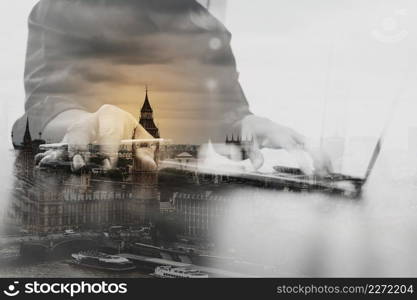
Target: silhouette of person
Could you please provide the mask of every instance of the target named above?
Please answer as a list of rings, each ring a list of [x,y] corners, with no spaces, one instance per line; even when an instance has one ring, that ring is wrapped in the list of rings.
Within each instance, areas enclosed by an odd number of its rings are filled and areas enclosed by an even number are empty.
[[[224,141],[227,134],[237,131],[243,137],[254,137],[258,147],[283,148],[289,150],[304,149],[304,137],[293,130],[251,113],[238,80],[235,59],[230,46],[231,35],[223,25],[195,0],[40,0],[29,15],[29,33],[25,72],[25,88],[26,94],[25,113],[13,126],[13,137],[15,145],[21,143],[27,119],[33,132],[42,132],[42,137],[50,142],[64,141],[69,144],[69,152],[75,171],[83,166],[86,159],[78,153],[92,143],[102,144],[102,150],[109,158],[105,163],[105,168],[113,168],[117,161],[117,150],[122,139],[130,139],[135,131],[135,138],[147,138],[151,137],[132,114],[136,114],[141,104],[138,95],[144,85],[149,84],[152,90],[152,105],[156,112],[156,119],[162,136],[172,139],[176,143],[200,144],[209,141]],[[142,165],[150,169],[156,168],[152,148],[138,148],[137,156],[143,161]],[[262,156],[256,146],[250,157],[255,168],[259,168],[263,163]],[[49,151],[41,157],[40,163],[59,158],[63,152]],[[317,170],[326,166],[323,159],[315,159]]]

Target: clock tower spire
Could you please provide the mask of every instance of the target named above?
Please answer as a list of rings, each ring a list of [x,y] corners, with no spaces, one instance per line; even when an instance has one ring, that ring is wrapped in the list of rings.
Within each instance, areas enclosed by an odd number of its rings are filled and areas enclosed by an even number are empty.
[[[148,86],[146,86],[146,91],[144,103],[141,109],[139,122],[144,128],[150,134],[155,138],[160,138],[160,135],[159,130],[156,126],[154,122],[153,115],[153,110],[150,104],[148,93]]]

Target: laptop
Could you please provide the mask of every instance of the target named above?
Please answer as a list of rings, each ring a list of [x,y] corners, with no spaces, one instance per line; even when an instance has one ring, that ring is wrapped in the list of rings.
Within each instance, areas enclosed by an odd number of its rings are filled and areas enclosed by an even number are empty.
[[[322,190],[349,196],[358,196],[361,194],[362,188],[368,180],[373,170],[381,150],[383,139],[382,135],[378,140],[374,149],[366,170],[364,177],[357,177],[339,173],[330,173],[324,176],[312,175],[305,175],[300,169],[277,166],[274,167],[275,172],[271,176],[281,179],[288,188],[291,188],[307,190]]]
[[[380,153],[384,134],[378,139],[367,167],[364,177],[359,177],[338,173],[330,173],[324,176],[314,175],[306,175],[298,168],[279,166],[274,166],[274,173],[270,174],[263,174],[254,172],[238,174],[229,177],[238,177],[257,184],[262,183],[263,186],[268,187],[292,190],[297,191],[321,191],[344,195],[351,197],[357,197],[361,194],[362,188],[368,180],[373,170],[378,157]],[[58,149],[67,149],[68,144],[64,143],[46,144],[40,146],[41,150]],[[162,139],[151,139],[147,140],[128,140],[122,141],[122,144],[130,144],[133,142],[166,142]]]

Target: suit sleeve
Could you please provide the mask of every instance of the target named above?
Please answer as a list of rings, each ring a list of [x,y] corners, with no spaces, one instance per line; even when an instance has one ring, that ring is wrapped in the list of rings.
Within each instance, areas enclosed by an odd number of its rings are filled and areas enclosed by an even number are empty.
[[[29,17],[29,34],[28,38],[24,80],[26,97],[24,115],[16,121],[13,127],[13,144],[20,144],[23,138],[27,120],[29,120],[32,135],[37,136],[52,119],[64,111],[75,109],[89,111],[95,111],[102,103],[114,104],[111,99],[106,99],[102,92],[98,95],[98,86],[110,89],[116,85],[112,82],[120,70],[130,63],[129,68],[147,70],[152,73],[152,66],[161,66],[161,62],[165,62],[166,69],[170,69],[169,62],[191,62],[199,68],[188,68],[189,73],[185,73],[187,63],[177,68],[175,78],[180,78],[184,73],[184,81],[190,82],[200,77],[207,78],[201,81],[210,87],[216,84],[213,94],[195,98],[194,108],[196,119],[208,118],[210,124],[218,124],[222,128],[211,128],[223,136],[226,128],[238,126],[240,120],[250,113],[246,99],[239,83],[235,60],[230,46],[231,34],[212,16],[194,0],[174,0],[183,5],[179,10],[169,2],[158,0],[126,0],[118,2],[111,0],[41,0],[34,8]],[[99,72],[96,60],[107,63],[105,72]],[[158,16],[166,12],[169,16],[158,23]],[[141,81],[148,81],[147,72],[143,71]],[[166,40],[177,45],[175,49],[166,44]],[[170,118],[175,119],[176,112],[172,111]],[[105,84],[97,85],[99,80],[105,80]],[[187,57],[182,57],[184,52],[188,53]],[[165,107],[161,103],[160,111]],[[191,12],[190,16],[183,12]],[[159,1],[161,5],[154,5]],[[134,80],[141,80],[138,76]]]
[[[65,20],[58,20],[62,13],[55,13],[63,10],[67,6],[69,1],[61,0],[40,0],[33,9],[29,16],[28,23],[28,36],[24,76],[25,98],[25,114],[14,123],[12,131],[13,141],[14,145],[18,145],[22,142],[27,120],[29,123],[32,136],[37,136],[43,129],[49,121],[62,112],[73,109],[85,110],[85,105],[81,99],[73,97],[71,90],[71,82],[66,81],[64,77],[68,74],[71,62],[65,61],[54,45],[60,41],[63,37],[69,34],[68,30],[65,25]]]

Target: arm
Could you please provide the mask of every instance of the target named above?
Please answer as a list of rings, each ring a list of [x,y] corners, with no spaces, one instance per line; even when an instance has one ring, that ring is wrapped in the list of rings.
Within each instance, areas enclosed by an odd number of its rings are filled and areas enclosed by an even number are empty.
[[[68,33],[57,20],[50,16],[52,12],[62,8],[66,1],[59,0],[55,1],[42,0],[33,8],[28,21],[29,28],[24,79],[26,96],[25,107],[25,114],[14,123],[13,130],[13,143],[18,146],[22,141],[27,119],[29,123],[32,135],[37,137],[38,133],[42,133],[42,138],[51,138],[44,134],[44,128],[49,122],[63,112],[71,110],[75,110],[81,113],[86,111],[84,103],[69,93],[66,87],[66,83],[63,79],[63,75],[70,67],[70,61],[65,67],[59,64],[59,61],[63,59],[54,50],[53,44],[62,36]],[[52,137],[56,142],[56,136]]]
[[[85,165],[84,158],[77,156],[77,151],[94,142],[101,142],[110,146],[102,151],[110,158],[103,164],[113,168],[117,160],[116,154],[121,139],[130,139],[135,131],[137,139],[150,137],[137,122],[133,116],[115,106],[98,103],[94,103],[94,97],[84,79],[91,67],[81,68],[86,64],[83,60],[85,51],[91,47],[90,37],[101,32],[87,32],[96,15],[84,14],[88,5],[100,4],[99,2],[58,0],[41,0],[33,9],[29,18],[29,36],[27,48],[25,75],[25,86],[26,94],[25,113],[13,126],[13,143],[18,147],[22,141],[28,119],[32,137],[37,137],[38,132],[42,132],[42,138],[48,142],[66,141],[69,145],[69,153],[73,161],[74,171]],[[40,154],[37,158],[37,162],[42,164],[52,160],[61,159],[63,154],[58,151],[50,151]],[[148,164],[149,169],[154,169],[153,154],[149,151],[145,151],[144,159]],[[95,11],[93,7],[89,7],[90,11]],[[139,158],[143,153],[138,153]]]

